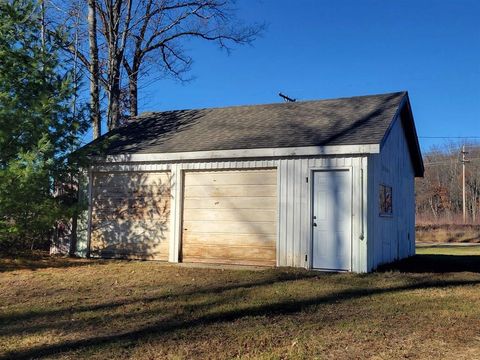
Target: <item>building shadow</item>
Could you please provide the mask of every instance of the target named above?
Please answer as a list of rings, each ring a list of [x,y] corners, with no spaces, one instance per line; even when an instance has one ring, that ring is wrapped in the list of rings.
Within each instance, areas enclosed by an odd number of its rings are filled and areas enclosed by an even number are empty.
[[[393,271],[398,271],[406,273],[438,273],[461,272],[469,272],[480,273],[480,255],[456,255],[434,254],[423,254],[411,257],[389,264],[380,266],[377,270],[378,272]]]
[[[31,255],[21,255],[15,256],[9,255],[0,257],[0,273],[23,270],[29,270],[33,271],[50,268],[63,268],[80,267],[88,265],[93,265],[104,264],[105,262],[97,260],[93,261],[92,260],[68,258],[61,256],[51,256],[47,252]]]

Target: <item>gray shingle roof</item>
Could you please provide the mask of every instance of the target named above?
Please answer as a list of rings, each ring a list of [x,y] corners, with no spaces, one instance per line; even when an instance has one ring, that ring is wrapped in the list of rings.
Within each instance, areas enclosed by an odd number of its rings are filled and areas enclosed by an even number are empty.
[[[205,109],[158,112],[140,115],[129,124],[108,133],[89,145],[100,144],[106,155],[142,153],[162,153],[261,148],[274,148],[337,145],[380,144],[407,92],[394,93],[325,100]]]

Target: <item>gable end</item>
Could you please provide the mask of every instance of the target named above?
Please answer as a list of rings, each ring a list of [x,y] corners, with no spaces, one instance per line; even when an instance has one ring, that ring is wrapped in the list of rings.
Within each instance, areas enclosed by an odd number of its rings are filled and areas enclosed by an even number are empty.
[[[398,119],[400,117],[408,146],[411,160],[414,171],[415,177],[423,177],[424,173],[424,165],[413,116],[409,99],[407,91],[406,92],[389,127],[384,136],[380,145],[380,152],[383,147],[394,125]]]

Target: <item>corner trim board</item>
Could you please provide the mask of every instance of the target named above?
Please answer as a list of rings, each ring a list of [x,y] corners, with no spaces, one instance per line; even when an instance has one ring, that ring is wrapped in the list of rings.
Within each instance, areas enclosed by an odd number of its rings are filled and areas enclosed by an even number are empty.
[[[89,167],[88,174],[88,207],[87,230],[87,242],[86,257],[90,259],[91,253],[91,243],[92,223],[93,198],[92,200],[93,193],[93,172],[92,167]]]

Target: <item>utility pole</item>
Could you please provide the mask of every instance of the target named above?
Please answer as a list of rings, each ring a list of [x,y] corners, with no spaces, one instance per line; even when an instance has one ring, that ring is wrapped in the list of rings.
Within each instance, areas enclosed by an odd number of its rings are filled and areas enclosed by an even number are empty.
[[[466,224],[466,200],[465,171],[465,165],[469,160],[466,159],[466,154],[468,154],[468,153],[465,149],[465,144],[464,146],[463,144],[461,153],[462,155],[462,189],[463,209],[463,223]]]

